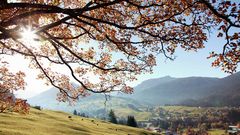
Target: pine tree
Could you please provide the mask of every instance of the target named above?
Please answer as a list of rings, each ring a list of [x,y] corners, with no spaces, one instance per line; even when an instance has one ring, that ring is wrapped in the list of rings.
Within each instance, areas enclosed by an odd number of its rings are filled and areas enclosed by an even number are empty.
[[[117,124],[117,121],[114,111],[111,109],[109,113],[109,122],[116,124]]]
[[[137,124],[136,120],[135,120],[134,116],[128,116],[127,123],[128,126],[134,127],[138,127]]]
[[[127,120],[125,118],[121,118],[119,119],[118,120],[118,124],[125,125],[127,125]]]
[[[75,109],[73,112],[74,115],[78,115],[77,111]]]

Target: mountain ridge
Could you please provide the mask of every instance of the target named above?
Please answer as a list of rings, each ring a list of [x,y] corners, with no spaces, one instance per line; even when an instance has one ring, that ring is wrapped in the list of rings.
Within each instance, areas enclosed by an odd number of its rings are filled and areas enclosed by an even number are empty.
[[[203,106],[226,106],[237,105],[233,103],[235,98],[240,104],[240,94],[233,94],[240,92],[240,76],[240,72],[231,75],[223,78],[205,77],[190,77],[176,78],[168,76],[157,78],[149,79],[144,81],[135,87],[134,88],[134,93],[130,95],[114,95],[108,103],[110,108],[119,108],[133,106],[131,109],[145,106],[166,105],[164,104],[176,105]],[[63,111],[68,110],[68,112],[73,111],[74,107],[70,107],[66,104],[56,101],[57,90],[50,89],[47,91],[43,92],[36,96],[29,99],[28,100],[31,105],[39,105],[46,108],[50,109],[59,110]],[[94,94],[90,96],[80,99],[79,103],[76,104],[79,106],[79,110],[85,110],[85,112],[99,112],[99,110],[104,110],[104,105],[105,99],[104,95],[98,95]],[[221,100],[224,98],[232,99],[228,103],[224,103]]]
[[[193,77],[175,78],[175,79],[163,84],[153,86],[144,90],[141,90],[141,93],[137,93],[131,97],[137,101],[142,100],[144,100],[149,102],[155,105],[174,104],[181,104],[183,101],[188,100],[195,100],[196,102],[200,102],[197,100],[206,100],[206,102],[221,102],[221,104],[216,104],[212,103],[207,106],[232,105],[233,105],[233,100],[231,100],[231,103],[224,103],[220,101],[223,97],[225,98],[234,97],[234,99],[240,99],[240,94],[236,96],[237,95],[233,93],[239,93],[240,89],[236,89],[240,87],[240,72],[221,78],[207,77]],[[218,101],[210,101],[211,97],[216,97],[214,98],[219,100]],[[218,96],[222,98],[215,98]],[[196,105],[201,105],[201,103],[200,103]],[[240,100],[238,100],[239,102],[240,104]],[[206,105],[205,102],[204,105]]]

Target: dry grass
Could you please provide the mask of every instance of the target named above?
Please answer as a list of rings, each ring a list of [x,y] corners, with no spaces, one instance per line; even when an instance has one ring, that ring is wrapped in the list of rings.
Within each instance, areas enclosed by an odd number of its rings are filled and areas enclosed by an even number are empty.
[[[45,110],[41,111],[32,108],[29,115],[23,115],[15,113],[0,113],[0,134],[3,135],[129,135],[153,135],[154,133],[149,132],[145,130],[137,128],[133,128],[126,126],[112,124],[104,121],[94,119],[84,118],[77,116],[72,116],[72,118],[68,118],[69,114],[57,111],[51,111]]]

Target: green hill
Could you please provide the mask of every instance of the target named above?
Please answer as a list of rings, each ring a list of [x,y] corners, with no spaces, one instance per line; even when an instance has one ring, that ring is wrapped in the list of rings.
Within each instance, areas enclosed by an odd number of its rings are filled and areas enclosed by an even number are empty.
[[[41,110],[31,109],[29,115],[23,115],[15,113],[0,113],[0,134],[3,135],[154,135],[154,133],[149,132],[143,129],[138,128],[134,128],[126,126],[118,125],[96,119],[84,118],[78,116],[74,116],[63,112],[57,111]],[[71,116],[71,118],[68,117]]]
[[[58,91],[56,88],[52,88],[34,97],[30,98],[27,102],[33,106],[40,106],[45,109],[61,111],[71,113],[75,110],[77,110],[77,112],[84,113],[89,116],[94,117],[102,118],[107,116],[109,110],[112,109],[117,113],[119,117],[126,117],[129,115],[133,115],[140,120],[144,120],[148,119],[149,114],[144,113],[139,109],[146,107],[145,103],[141,103],[130,98],[112,96],[109,98],[111,99],[106,102],[106,97],[102,94],[93,94],[89,96],[82,98],[79,99],[73,106],[69,105],[69,103],[60,102],[56,100]]]

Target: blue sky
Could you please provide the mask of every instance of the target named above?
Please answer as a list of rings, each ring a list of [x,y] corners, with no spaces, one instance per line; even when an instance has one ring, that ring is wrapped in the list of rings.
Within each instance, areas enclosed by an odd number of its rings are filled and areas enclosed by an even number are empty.
[[[158,55],[157,58],[157,65],[158,66],[154,67],[153,74],[147,74],[139,76],[138,79],[137,83],[133,83],[133,85],[135,85],[144,80],[152,78],[157,78],[166,76],[177,77],[177,78],[194,76],[209,77],[216,77],[221,78],[229,75],[231,74],[225,73],[219,68],[213,67],[212,68],[211,64],[214,59],[207,59],[208,56],[211,51],[222,52],[223,46],[225,42],[224,40],[217,38],[213,35],[212,34],[207,43],[205,43],[205,48],[198,50],[198,52],[187,52],[180,48],[177,49],[175,55],[177,56],[175,60],[174,61],[168,60],[167,61],[163,55]],[[238,70],[239,72],[239,67]]]
[[[223,73],[225,72],[220,69],[222,68],[212,67],[211,64],[214,60],[215,59],[208,59],[206,58],[210,55],[208,54],[213,51],[221,53],[223,50],[223,45],[227,42],[223,39],[219,38],[217,38],[216,33],[216,31],[212,30],[212,33],[209,35],[208,40],[205,44],[205,48],[198,50],[198,52],[187,52],[180,48],[176,49],[175,55],[177,58],[173,61],[168,60],[166,61],[165,57],[162,55],[158,55],[157,58],[157,65],[154,69],[152,74],[148,74],[142,75],[138,77],[138,81],[137,82],[131,84],[134,86],[147,79],[153,78],[157,78],[166,76],[177,77],[177,78],[194,76],[209,77],[213,77],[222,78],[227,76],[231,74],[227,73]],[[233,32],[239,32],[240,30],[240,29],[235,28],[230,30],[231,34]],[[230,0],[233,2],[239,3],[239,0]],[[240,68],[238,67],[236,72],[240,71]]]
[[[214,59],[207,59],[207,56],[208,58],[210,52],[214,51],[218,52],[222,52],[223,46],[225,42],[223,39],[216,38],[216,36],[213,32],[205,44],[205,48],[201,49],[197,52],[187,52],[180,48],[177,49],[175,54],[176,58],[174,61],[166,60],[166,58],[162,55],[161,54],[157,56],[157,65],[154,69],[152,74],[145,74],[138,76],[138,80],[129,84],[132,86],[135,86],[145,80],[153,78],[158,78],[166,76],[177,77],[177,78],[194,76],[209,77],[216,77],[221,78],[230,75],[230,74],[225,73],[219,68],[211,67],[211,63]],[[19,71],[17,70],[27,71],[27,76],[26,80],[28,84],[25,91],[23,92],[19,92],[16,94],[20,97],[26,98],[31,97],[50,88],[52,86],[46,86],[43,81],[40,81],[35,79],[37,75],[34,70],[27,68],[28,63],[21,58],[15,57],[13,61],[13,65],[12,66],[14,70]],[[239,31],[239,29],[236,29],[232,31]],[[239,1],[235,0],[233,1],[237,2]],[[238,67],[237,71],[240,71]]]

